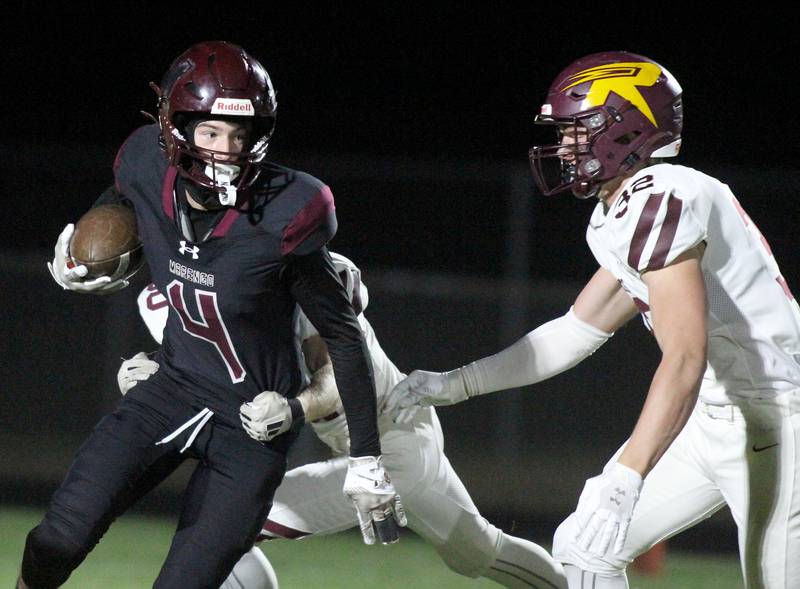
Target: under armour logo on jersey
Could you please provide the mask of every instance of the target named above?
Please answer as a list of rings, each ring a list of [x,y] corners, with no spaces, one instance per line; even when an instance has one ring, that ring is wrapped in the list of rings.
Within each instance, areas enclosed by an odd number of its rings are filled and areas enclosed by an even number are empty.
[[[199,259],[199,253],[200,249],[199,246],[188,246],[186,240],[181,240],[179,250],[178,248],[179,253],[186,255],[187,254],[191,254],[193,260]]]
[[[625,497],[626,493],[625,491],[618,487],[614,489],[615,495],[610,497],[610,501],[613,502],[618,505],[621,505],[621,497]]]

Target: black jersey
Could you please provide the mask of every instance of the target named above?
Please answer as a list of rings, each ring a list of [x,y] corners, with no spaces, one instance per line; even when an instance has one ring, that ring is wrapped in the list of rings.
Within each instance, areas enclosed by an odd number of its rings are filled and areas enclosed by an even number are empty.
[[[353,456],[379,453],[374,390],[366,347],[346,294],[337,279],[325,245],[336,232],[335,204],[329,187],[311,175],[272,164],[265,165],[245,204],[223,210],[209,227],[208,235],[192,239],[181,229],[180,200],[176,195],[177,169],[170,166],[158,142],[159,128],[153,124],[136,130],[121,147],[114,165],[116,190],[133,205],[152,280],[171,305],[158,364],[197,402],[238,426],[238,407],[264,390],[272,390],[290,398],[297,394],[301,381],[292,328],[292,315],[296,301],[311,318],[328,344],[343,402],[349,397],[348,424],[353,417],[359,444]]]

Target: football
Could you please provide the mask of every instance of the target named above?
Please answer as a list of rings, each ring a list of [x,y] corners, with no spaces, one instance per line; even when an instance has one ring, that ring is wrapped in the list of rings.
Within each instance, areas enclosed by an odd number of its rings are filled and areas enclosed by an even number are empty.
[[[141,268],[144,261],[142,245],[138,236],[135,213],[131,208],[121,204],[103,204],[92,208],[78,220],[70,242],[70,254],[73,262],[77,265],[85,265],[88,270],[87,279],[103,276],[108,276],[115,280],[121,278],[128,278]]]

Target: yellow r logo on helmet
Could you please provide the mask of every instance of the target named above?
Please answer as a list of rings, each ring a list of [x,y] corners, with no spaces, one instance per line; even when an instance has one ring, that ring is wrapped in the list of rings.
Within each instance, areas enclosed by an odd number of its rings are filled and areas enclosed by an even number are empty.
[[[583,101],[583,109],[603,105],[612,91],[628,101],[641,111],[654,126],[658,126],[649,106],[636,86],[651,86],[655,84],[662,72],[656,64],[644,62],[630,62],[628,63],[617,63],[598,66],[586,69],[570,77],[567,85],[562,88],[562,92],[577,85],[587,82],[592,82],[590,89]]]

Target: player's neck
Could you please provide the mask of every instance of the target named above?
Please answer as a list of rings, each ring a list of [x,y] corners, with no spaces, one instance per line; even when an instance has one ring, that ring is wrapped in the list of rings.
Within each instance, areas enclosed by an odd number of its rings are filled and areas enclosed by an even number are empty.
[[[204,211],[210,210],[208,208],[202,205],[193,198],[188,189],[185,192],[187,202],[192,209]]]
[[[651,160],[643,160],[636,167],[625,174],[617,177],[604,184],[599,191],[598,198],[604,205],[606,211],[610,210],[616,201],[623,192],[628,180],[641,170],[651,164]]]
[[[618,177],[604,184],[600,190],[598,198],[603,204],[606,211],[610,210],[613,205],[622,192],[628,178],[629,177]]]
[[[186,196],[186,201],[190,208],[198,211],[215,213],[221,210],[226,207],[218,206],[211,206],[204,205],[198,202],[192,195],[188,189],[184,191]]]

